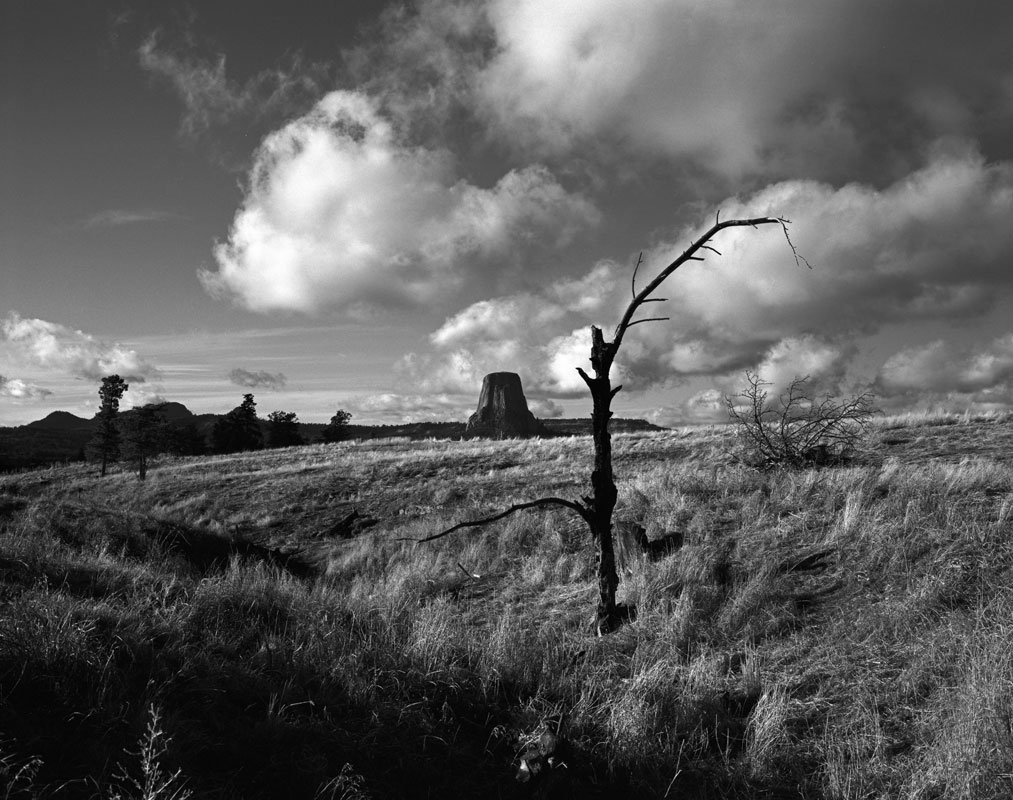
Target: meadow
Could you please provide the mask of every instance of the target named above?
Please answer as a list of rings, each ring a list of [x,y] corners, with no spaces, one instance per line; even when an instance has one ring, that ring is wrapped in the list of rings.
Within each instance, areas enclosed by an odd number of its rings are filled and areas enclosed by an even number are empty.
[[[482,797],[857,798],[1008,798],[1013,787],[1013,416],[927,416],[881,419],[851,464],[829,468],[760,472],[741,464],[733,429],[720,426],[614,436],[621,602],[636,606],[636,618],[609,636],[594,636],[595,554],[583,525],[564,509],[525,512],[424,545],[411,541],[537,496],[580,497],[592,462],[590,437],[464,442],[387,439],[155,462],[143,484],[126,468],[101,479],[84,464],[0,476],[0,798],[452,798]],[[560,765],[526,784],[515,781],[521,750],[549,724],[565,742]],[[651,539],[682,538],[678,549],[647,554],[627,532],[639,524]]]

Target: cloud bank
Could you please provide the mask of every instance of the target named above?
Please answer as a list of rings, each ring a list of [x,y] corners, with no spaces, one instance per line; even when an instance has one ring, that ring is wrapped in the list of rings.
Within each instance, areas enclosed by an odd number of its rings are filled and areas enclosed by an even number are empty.
[[[128,382],[141,383],[160,376],[158,369],[135,352],[118,344],[104,342],[88,334],[56,323],[34,318],[24,318],[12,311],[0,324],[0,339],[14,358],[33,365],[65,373],[78,378],[97,381],[109,375],[118,374]]]
[[[311,112],[265,138],[257,154],[244,204],[235,217],[228,240],[214,249],[219,272],[202,271],[201,280],[212,293],[227,295],[253,311],[317,311],[327,307],[342,310],[426,305],[438,302],[464,282],[489,276],[481,265],[509,255],[524,237],[549,232],[556,243],[565,244],[579,228],[598,219],[595,209],[585,198],[569,194],[543,167],[533,166],[507,173],[491,188],[485,190],[456,177],[450,153],[404,145],[391,123],[380,114],[376,102],[362,94],[340,91],[327,95]]]

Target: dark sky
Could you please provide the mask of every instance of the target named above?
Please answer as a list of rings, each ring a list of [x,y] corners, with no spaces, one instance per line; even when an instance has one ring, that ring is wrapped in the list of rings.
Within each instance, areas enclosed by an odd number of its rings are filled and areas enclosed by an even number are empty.
[[[715,214],[788,216],[793,239],[814,268],[799,267],[779,232],[731,231],[719,245],[723,257],[679,271],[668,290],[670,323],[639,326],[620,358],[620,412],[672,423],[720,418],[722,393],[736,390],[749,367],[780,386],[800,373],[828,392],[873,387],[885,409],[1010,407],[1013,367],[1013,7],[1006,2],[725,0],[704,4],[680,0],[423,0],[413,3],[135,3],[0,1],[0,424],[26,422],[58,408],[90,415],[101,375],[117,371],[132,380],[128,403],[176,399],[199,411],[225,411],[253,388],[265,413],[279,407],[319,421],[345,406],[361,421],[464,417],[486,371],[518,370],[538,415],[587,413],[576,368],[586,362],[588,324],[614,325],[626,301],[632,264],[645,251],[645,275],[670,259]]]

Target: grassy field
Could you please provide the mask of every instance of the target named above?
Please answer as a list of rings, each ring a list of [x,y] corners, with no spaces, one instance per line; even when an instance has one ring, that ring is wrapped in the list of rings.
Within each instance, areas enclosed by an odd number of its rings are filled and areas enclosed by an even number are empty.
[[[738,464],[731,430],[717,427],[615,437],[620,529],[637,523],[654,539],[679,533],[683,547],[653,559],[620,533],[621,601],[637,606],[637,619],[606,638],[593,637],[594,557],[586,532],[562,510],[524,513],[420,547],[407,540],[539,495],[580,496],[592,461],[589,438],[493,442],[374,440],[230,456],[160,461],[143,484],[126,471],[101,479],[82,465],[0,477],[0,797],[193,798],[661,797],[691,798],[1009,798],[1013,785],[1013,419],[928,416],[881,420],[857,461],[845,468],[759,473]],[[526,785],[514,781],[519,752],[547,725],[559,726],[565,765]]]

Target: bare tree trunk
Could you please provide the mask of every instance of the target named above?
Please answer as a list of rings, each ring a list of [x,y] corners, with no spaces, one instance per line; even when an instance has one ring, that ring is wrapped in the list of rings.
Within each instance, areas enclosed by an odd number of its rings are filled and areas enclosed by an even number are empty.
[[[612,628],[616,614],[616,595],[618,580],[612,536],[612,518],[617,500],[617,492],[612,469],[609,421],[612,415],[610,408],[610,387],[607,379],[600,383],[596,378],[593,391],[594,408],[592,419],[593,440],[595,452],[595,467],[591,475],[592,495],[591,504],[592,532],[598,554],[598,575],[599,597],[596,618],[599,631],[605,633]]]
[[[584,499],[590,513],[590,525],[598,556],[598,575],[599,597],[596,615],[598,633],[608,633],[616,623],[616,596],[618,581],[612,533],[612,518],[617,500],[617,490],[614,480],[609,424],[612,414],[610,407],[614,393],[609,376],[614,351],[604,339],[600,329],[592,326],[592,363],[595,373],[594,379],[581,372],[589,388],[593,399],[592,420],[592,435],[595,454],[594,468],[591,475],[592,497]]]
[[[699,237],[677,258],[657,274],[643,290],[636,291],[636,277],[643,258],[638,260],[631,283],[632,299],[617,326],[612,342],[605,341],[601,328],[591,326],[592,343],[590,361],[595,375],[592,379],[583,368],[576,368],[592,394],[592,433],[595,455],[594,469],[591,475],[591,495],[582,497],[579,503],[552,496],[517,504],[496,515],[457,524],[448,529],[415,541],[419,543],[433,541],[460,530],[484,525],[525,509],[554,506],[565,507],[579,514],[588,525],[598,552],[598,577],[599,597],[596,614],[598,635],[609,633],[623,623],[616,602],[618,583],[612,528],[612,519],[618,496],[613,474],[611,440],[609,426],[612,400],[622,386],[611,386],[610,371],[628,328],[641,323],[667,320],[667,317],[634,318],[637,311],[648,302],[665,302],[664,298],[653,297],[654,293],[673,272],[688,261],[704,261],[698,253],[705,250],[721,255],[708,241],[725,228],[779,224],[797,263],[807,261],[798,254],[788,235],[787,219],[772,217],[720,221],[718,214],[713,226]]]

